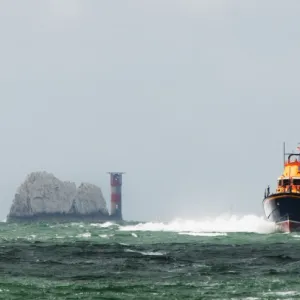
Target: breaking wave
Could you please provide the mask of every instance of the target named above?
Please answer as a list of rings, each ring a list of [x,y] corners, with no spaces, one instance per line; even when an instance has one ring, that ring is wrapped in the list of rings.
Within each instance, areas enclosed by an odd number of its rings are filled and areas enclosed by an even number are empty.
[[[159,222],[153,222],[141,223],[134,225],[130,225],[120,226],[119,230],[124,231],[157,231],[180,232],[186,232],[191,235],[197,235],[197,233],[218,233],[241,232],[266,233],[271,233],[276,231],[276,225],[266,220],[262,217],[260,217],[253,215],[248,215],[240,217],[233,215],[232,216],[226,217],[223,216],[215,218],[209,218],[201,220],[191,220],[177,219],[173,221],[167,223]]]
[[[140,253],[138,254],[153,256],[159,256],[166,255],[166,252],[162,252],[158,251],[157,252],[151,251],[140,251],[128,249],[125,249],[125,252]]]

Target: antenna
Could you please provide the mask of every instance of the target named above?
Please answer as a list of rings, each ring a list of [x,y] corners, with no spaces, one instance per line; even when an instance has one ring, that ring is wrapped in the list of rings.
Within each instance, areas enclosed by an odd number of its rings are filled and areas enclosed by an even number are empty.
[[[285,150],[285,142],[283,142],[283,167],[285,167],[285,155],[286,157]]]
[[[287,163],[290,163],[290,158],[293,156],[299,156],[300,158],[300,152],[298,153],[294,153],[294,151],[290,152],[285,152],[285,142],[283,142],[283,149],[284,165],[285,168],[285,157],[288,156]],[[297,150],[300,151],[300,146],[299,147],[298,145]]]

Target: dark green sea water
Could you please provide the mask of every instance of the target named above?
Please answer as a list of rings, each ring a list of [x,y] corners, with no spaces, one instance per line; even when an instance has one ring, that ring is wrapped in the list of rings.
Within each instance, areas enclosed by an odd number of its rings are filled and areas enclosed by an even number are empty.
[[[103,224],[79,223],[53,224],[42,223],[34,224],[14,224],[0,223],[0,299],[177,299],[300,299],[300,235],[276,233],[271,226],[260,218],[252,216],[239,219],[200,221],[186,221],[180,220],[165,224],[159,223],[126,223],[119,225],[108,223]]]

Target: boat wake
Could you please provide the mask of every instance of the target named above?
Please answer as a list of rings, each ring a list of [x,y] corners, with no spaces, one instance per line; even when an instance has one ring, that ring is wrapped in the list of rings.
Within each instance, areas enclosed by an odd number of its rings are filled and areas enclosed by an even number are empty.
[[[165,231],[172,232],[187,233],[191,235],[201,235],[201,233],[213,233],[211,234],[220,233],[248,232],[265,234],[275,232],[276,228],[275,224],[265,220],[263,217],[259,217],[254,215],[248,215],[240,217],[233,215],[226,217],[222,216],[215,218],[209,218],[201,220],[189,220],[177,219],[173,221],[166,223],[149,222],[145,223],[141,223],[134,225],[130,225],[120,226],[119,230],[124,231]]]

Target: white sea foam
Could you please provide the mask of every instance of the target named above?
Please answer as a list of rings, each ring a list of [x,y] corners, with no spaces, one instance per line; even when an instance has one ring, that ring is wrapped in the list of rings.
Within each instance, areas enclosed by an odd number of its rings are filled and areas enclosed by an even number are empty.
[[[62,239],[66,237],[61,235],[60,235],[56,234],[55,237],[58,239]]]
[[[21,239],[26,238],[28,240],[32,240],[36,239],[36,235],[32,234],[33,235],[30,235],[26,237],[19,237],[18,235],[18,239]]]
[[[82,237],[87,238],[91,237],[91,233],[87,232],[86,233],[78,234],[77,237]]]
[[[248,297],[244,298],[241,299],[245,300],[259,300],[262,298],[252,297]],[[231,298],[231,300],[239,300],[242,298]]]
[[[113,236],[113,234],[100,234],[99,237],[104,238],[109,238]]]
[[[114,223],[110,222],[107,222],[103,223],[91,223],[90,226],[98,227],[103,228],[111,227],[111,226],[115,225]]]
[[[161,256],[166,254],[166,252],[162,252],[158,251],[157,252],[149,251],[139,251],[128,249],[123,250],[126,252],[131,252],[138,253],[143,255],[156,256]]]
[[[76,227],[78,227],[82,228],[86,226],[82,223],[75,222],[71,222],[73,223],[63,225],[63,227],[69,227],[69,225]]]
[[[106,234],[100,234],[99,237],[103,238],[107,238],[110,237]]]
[[[182,235],[199,236],[210,236],[208,237],[215,236],[226,236],[227,234],[228,233],[220,232],[180,232],[178,233]]]
[[[268,295],[283,296],[294,296],[299,295],[299,292],[295,291],[279,291],[275,292],[268,292],[264,293],[264,295]]]
[[[233,215],[232,216],[226,217],[223,216],[215,218],[208,218],[200,220],[189,220],[177,219],[168,223],[156,222],[141,223],[134,225],[120,226],[119,230],[124,231],[158,231],[179,232],[200,233],[198,232],[215,233],[242,232],[269,233],[276,231],[276,227],[272,222],[266,221],[263,217],[259,217],[254,215],[248,215],[240,217]]]

